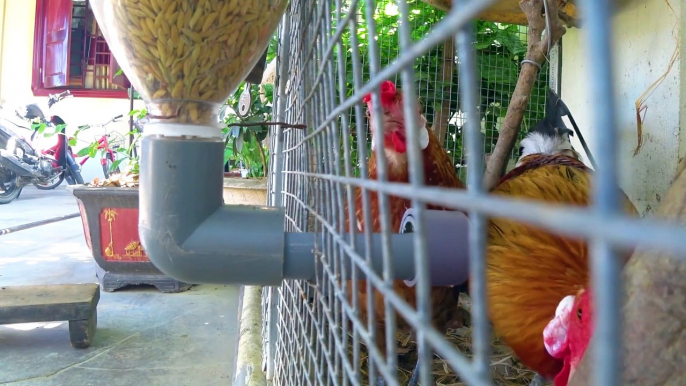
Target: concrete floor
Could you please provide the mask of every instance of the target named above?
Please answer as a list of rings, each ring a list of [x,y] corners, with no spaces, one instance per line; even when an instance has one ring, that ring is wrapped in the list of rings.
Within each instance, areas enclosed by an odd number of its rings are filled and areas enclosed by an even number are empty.
[[[98,309],[98,326],[92,346],[84,351],[70,347],[67,322],[37,323],[0,326],[0,385],[27,386],[58,385],[231,385],[238,331],[237,309],[238,305],[238,288],[216,285],[198,285],[183,293],[163,294],[148,286],[130,287],[111,293],[102,291]],[[97,282],[94,271],[95,266],[85,242],[81,220],[77,218],[0,236],[0,286]],[[0,207],[0,229],[78,211],[74,198],[62,186],[53,191],[42,192],[32,188],[25,188],[18,200]]]

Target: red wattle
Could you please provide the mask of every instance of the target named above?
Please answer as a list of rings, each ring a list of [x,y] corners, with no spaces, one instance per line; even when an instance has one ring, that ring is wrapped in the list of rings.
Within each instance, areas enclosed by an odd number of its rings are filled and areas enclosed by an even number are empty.
[[[404,136],[402,135],[397,131],[396,131],[391,134],[391,138],[395,151],[399,153],[405,153],[407,148]]]
[[[562,369],[554,379],[554,386],[567,386],[569,381],[571,370],[571,361],[569,357],[564,359],[564,360]]]

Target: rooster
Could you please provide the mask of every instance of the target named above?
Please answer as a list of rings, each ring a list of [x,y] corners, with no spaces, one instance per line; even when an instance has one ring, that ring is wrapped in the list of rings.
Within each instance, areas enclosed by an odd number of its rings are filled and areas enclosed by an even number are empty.
[[[560,372],[564,361],[550,355],[544,346],[543,330],[554,317],[557,306],[566,296],[576,294],[580,289],[588,287],[590,276],[588,257],[588,245],[584,239],[559,236],[538,227],[527,225],[503,218],[492,218],[488,232],[488,242],[486,258],[487,292],[490,316],[495,332],[509,345],[524,364],[546,378],[552,378]],[[559,98],[551,91],[547,102],[546,117],[536,125],[521,143],[521,155],[516,168],[505,175],[492,193],[499,196],[508,196],[523,200],[536,200],[571,206],[588,206],[591,201],[591,172],[579,159],[579,154],[570,146],[569,137],[574,134],[564,126],[558,104]],[[638,216],[638,212],[627,196],[623,195],[625,212],[632,216]]]
[[[391,81],[384,81],[380,87],[380,97],[383,111],[382,124],[384,151],[387,162],[387,174],[389,182],[409,183],[409,179],[405,117],[403,111],[403,94]],[[466,188],[457,176],[451,157],[442,147],[437,137],[427,127],[427,123],[420,110],[418,125],[426,185],[462,189]],[[433,320],[437,328],[459,327],[462,323],[457,306],[459,294],[458,287],[432,287],[431,291]],[[362,204],[362,192],[358,187],[355,192],[356,218],[357,228],[361,233],[368,227],[373,232],[381,232],[379,200],[377,193],[370,193],[370,204],[372,224],[364,224]],[[412,206],[410,200],[389,195],[391,228],[393,232],[399,232],[404,212]],[[377,323],[376,342],[380,350],[385,351],[385,335],[383,327],[385,316],[384,298],[378,291],[374,290],[375,315]],[[393,290],[412,307],[416,307],[416,297],[415,288],[409,287],[400,279],[393,282]],[[358,286],[358,304],[365,305],[358,309],[363,322],[367,322],[367,295],[366,286],[361,282]],[[373,151],[367,163],[369,179],[377,179],[376,157]],[[371,132],[374,133],[374,122],[371,118],[372,106],[371,95],[367,94],[363,99],[367,106]],[[397,318],[398,331],[407,331],[412,328],[401,318]],[[380,141],[372,135],[372,149],[375,149]],[[348,287],[348,299],[352,300],[353,285]],[[441,210],[447,209],[427,204],[428,209]],[[346,217],[345,230],[349,229],[349,219]]]
[[[583,288],[576,296],[568,295],[561,301],[556,310],[555,317],[545,328],[543,334],[544,344],[547,351],[552,357],[562,360],[563,364],[562,370],[557,374],[554,380],[554,386],[567,386],[569,381],[580,362],[589,344],[594,329],[592,304],[589,290]]]

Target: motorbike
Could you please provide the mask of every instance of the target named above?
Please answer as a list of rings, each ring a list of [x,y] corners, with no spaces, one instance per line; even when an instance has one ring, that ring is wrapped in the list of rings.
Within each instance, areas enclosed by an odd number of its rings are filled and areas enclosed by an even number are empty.
[[[117,166],[112,171],[112,166],[117,158],[116,153],[119,146],[110,144],[110,139],[111,135],[105,132],[97,141],[97,150],[103,151],[104,155],[100,161],[103,171],[104,177],[107,178],[113,173],[121,172]],[[38,183],[33,184],[40,190],[48,190],[53,189],[60,185],[65,178],[69,178],[68,173],[61,173],[60,176],[51,181],[44,184]],[[59,142],[48,149],[42,150],[42,154],[56,157],[62,145]],[[96,126],[105,129],[108,124],[115,122],[124,115],[118,115],[107,122]],[[76,160],[80,156],[73,152],[71,146],[67,145],[67,154],[70,154],[72,159]],[[84,155],[81,160],[75,162],[81,167],[90,159],[90,155]],[[51,119],[51,123],[56,126],[63,124],[61,118],[54,116]],[[79,130],[83,131],[91,128],[91,125],[79,126]],[[68,181],[69,184],[73,184],[73,181]]]
[[[63,120],[58,116],[52,116],[47,120],[43,112],[37,104],[28,104],[21,113],[15,110],[15,116],[20,118],[21,123],[7,117],[0,117],[0,204],[7,204],[19,197],[23,187],[31,184],[45,188],[59,185],[65,178],[69,184],[83,184],[83,179],[80,173],[80,168],[69,151],[65,133],[66,126]],[[60,128],[57,132],[57,143],[54,154],[45,154],[35,149],[34,140],[38,132],[32,128],[31,123],[40,123],[51,127]],[[68,91],[48,96],[48,108],[52,108],[56,103],[73,95]]]

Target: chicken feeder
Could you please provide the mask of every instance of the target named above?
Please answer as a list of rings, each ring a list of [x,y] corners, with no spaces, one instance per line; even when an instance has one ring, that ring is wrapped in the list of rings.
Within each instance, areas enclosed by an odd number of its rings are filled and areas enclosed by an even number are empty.
[[[150,116],[142,141],[139,195],[139,233],[141,242],[150,260],[161,272],[181,282],[202,284],[279,285],[283,279],[313,280],[317,274],[315,260],[315,233],[285,233],[285,212],[283,207],[222,205],[224,143],[218,117],[220,108],[262,57],[287,5],[287,0],[233,0],[229,1],[187,0],[154,1],[94,0],[92,6],[97,20],[115,58],[145,102]],[[414,277],[412,234],[394,234],[391,241],[396,278],[410,280]],[[431,253],[428,261],[432,272],[451,270],[451,259]],[[443,251],[465,247],[459,237],[446,240],[435,234],[427,234],[429,246],[434,242],[447,242]],[[373,270],[382,272],[381,248],[382,238],[379,234],[373,236]],[[466,230],[466,216],[451,211],[456,233]],[[454,279],[456,285],[463,273],[457,272]],[[359,234],[359,242],[364,246],[364,236]],[[442,276],[441,282],[452,281]]]

